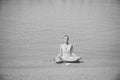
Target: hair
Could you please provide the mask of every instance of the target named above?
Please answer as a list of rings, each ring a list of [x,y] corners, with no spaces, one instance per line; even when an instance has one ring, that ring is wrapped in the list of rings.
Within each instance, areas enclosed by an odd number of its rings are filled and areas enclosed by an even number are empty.
[[[64,39],[66,36],[69,40],[69,36],[68,35],[64,35]]]

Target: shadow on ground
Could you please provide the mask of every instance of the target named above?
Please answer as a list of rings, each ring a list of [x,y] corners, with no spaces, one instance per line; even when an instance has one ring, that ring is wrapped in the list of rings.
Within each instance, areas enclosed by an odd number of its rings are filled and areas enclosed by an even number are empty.
[[[120,72],[118,75],[117,73],[115,80],[120,80]]]
[[[0,80],[5,80],[1,74],[0,72]]]
[[[77,61],[73,62],[65,61],[63,62],[57,62],[57,64],[66,63],[77,63],[75,64],[80,63],[84,63],[84,61]]]

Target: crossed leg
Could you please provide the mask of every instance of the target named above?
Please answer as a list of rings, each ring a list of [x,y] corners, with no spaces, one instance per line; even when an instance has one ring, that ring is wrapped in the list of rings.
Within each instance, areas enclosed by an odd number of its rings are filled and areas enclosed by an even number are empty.
[[[78,62],[81,58],[82,57],[77,57],[71,56],[73,57],[64,58],[66,57],[56,58],[54,59],[56,63],[60,63],[67,62],[71,63]]]

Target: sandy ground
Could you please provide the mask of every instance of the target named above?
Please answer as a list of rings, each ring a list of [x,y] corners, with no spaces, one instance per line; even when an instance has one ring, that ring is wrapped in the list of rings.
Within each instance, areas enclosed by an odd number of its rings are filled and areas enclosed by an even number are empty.
[[[57,80],[55,79],[59,80],[63,79],[64,80],[96,80],[120,80],[120,62],[119,60],[114,60],[116,59],[110,60],[104,59],[100,60],[94,59],[82,59],[85,61],[82,63],[74,63],[69,66],[67,66],[64,64],[57,64],[51,61],[45,61],[34,59],[13,59],[15,60],[7,61],[7,63],[2,63],[1,72],[1,80]]]
[[[119,36],[120,30],[120,0],[0,0],[0,80],[120,80],[120,34]],[[59,46],[62,42],[62,37],[66,34],[70,35],[70,41],[74,46],[75,53],[79,56],[82,56],[82,63],[74,63],[67,67],[64,63],[62,64],[57,64],[51,59],[59,53]]]

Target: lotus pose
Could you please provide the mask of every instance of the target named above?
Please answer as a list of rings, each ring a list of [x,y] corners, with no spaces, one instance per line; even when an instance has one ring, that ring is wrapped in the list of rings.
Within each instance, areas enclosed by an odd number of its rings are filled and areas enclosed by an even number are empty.
[[[64,43],[60,45],[60,52],[57,56],[56,58],[55,56],[55,59],[56,63],[67,62],[77,62],[82,58],[80,57],[79,57],[75,54],[73,49],[73,45],[69,43],[69,37],[70,36],[66,35],[64,37]]]

